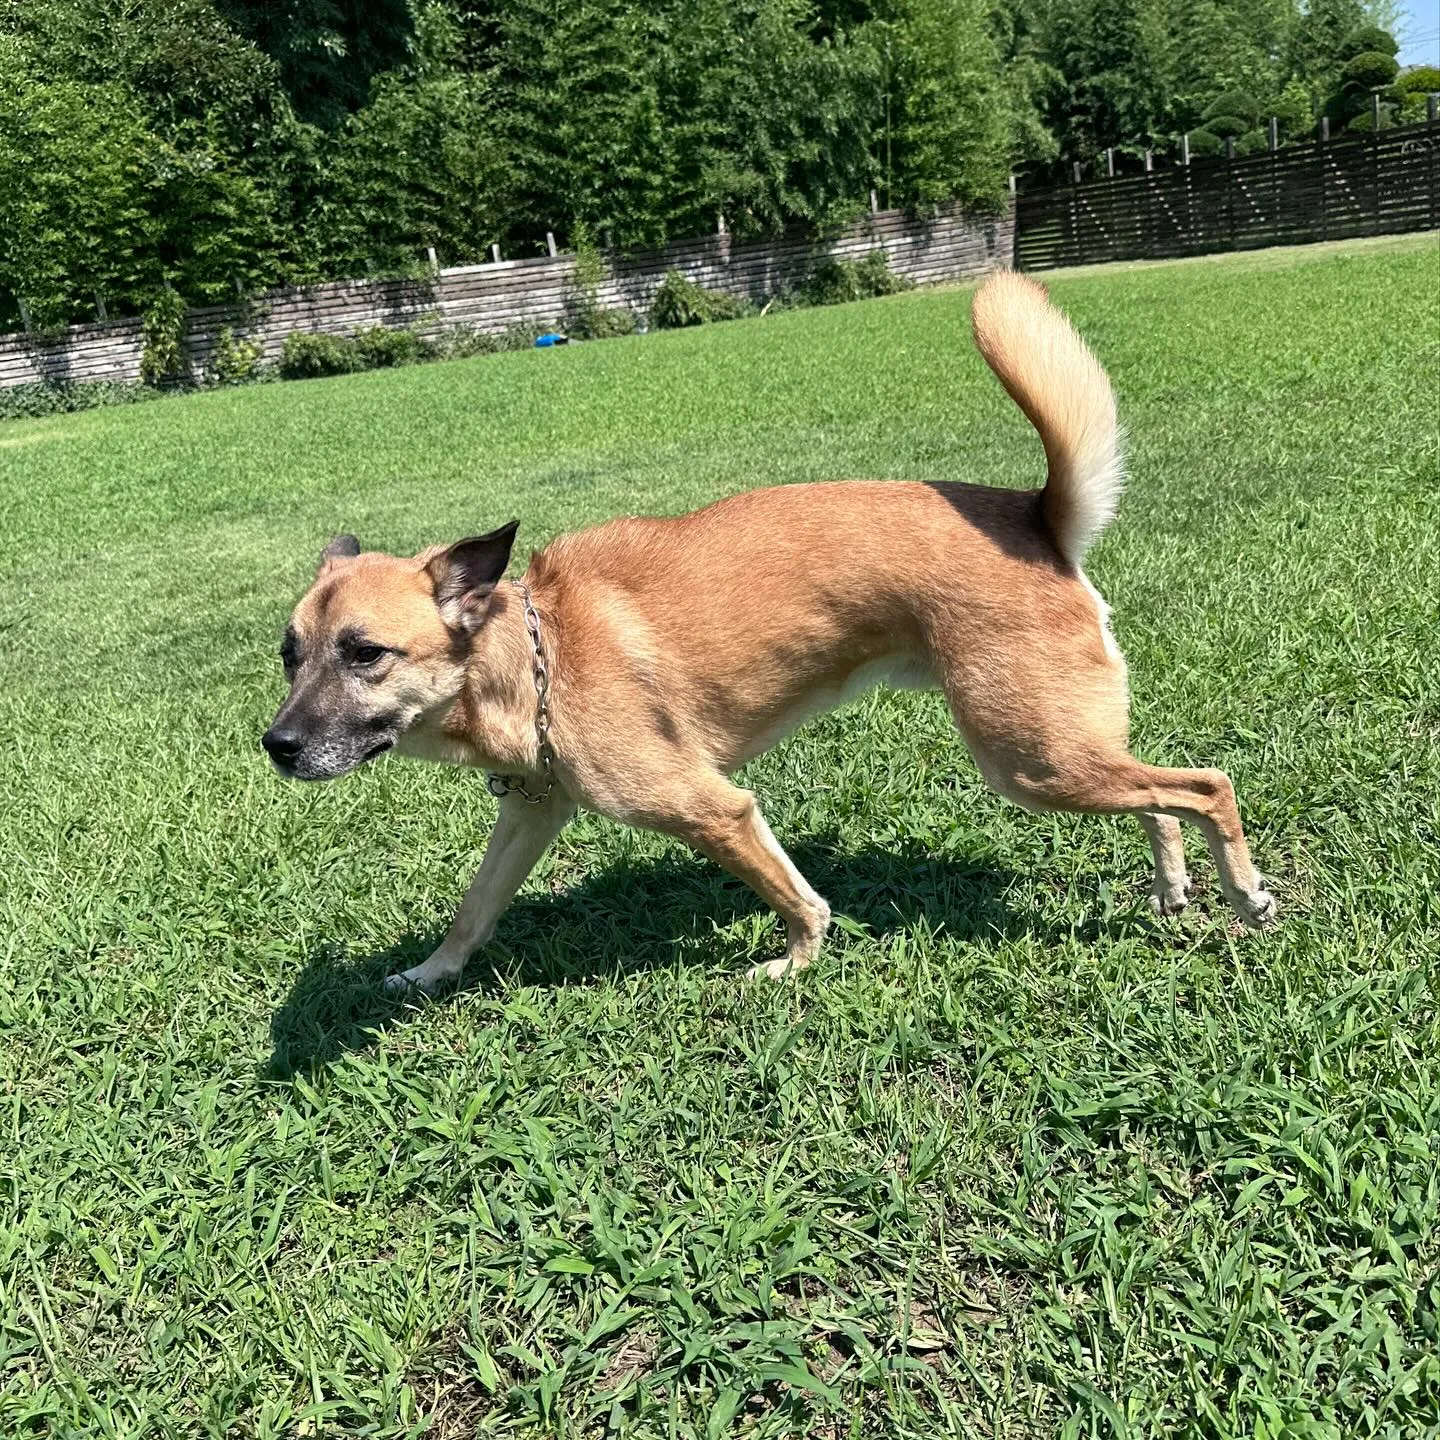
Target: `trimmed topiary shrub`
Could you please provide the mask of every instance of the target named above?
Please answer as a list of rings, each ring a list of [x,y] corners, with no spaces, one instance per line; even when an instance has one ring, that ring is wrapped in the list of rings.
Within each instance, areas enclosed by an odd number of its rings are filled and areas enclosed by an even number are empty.
[[[1361,26],[1349,33],[1340,46],[1339,58],[1346,60],[1368,53],[1381,53],[1392,57],[1398,53],[1399,44],[1389,32],[1377,26]]]
[[[1217,117],[1238,117],[1242,130],[1229,133],[1242,133],[1247,129],[1254,128],[1261,118],[1261,108],[1257,101],[1247,92],[1239,90],[1229,90],[1216,97],[1206,108],[1202,116],[1206,126],[1212,133],[1223,134],[1213,123]]]
[[[1211,134],[1222,140],[1241,136],[1253,127],[1253,123],[1239,116],[1222,114],[1207,119],[1205,129]]]
[[[1398,72],[1398,65],[1393,56],[1372,50],[1356,56],[1345,65],[1341,73],[1342,83],[1347,87],[1356,87],[1368,91],[1392,83]]]
[[[1252,129],[1236,137],[1234,143],[1236,155],[1248,155],[1258,153],[1268,149],[1268,132],[1263,129]]]
[[[664,278],[652,302],[650,316],[652,325],[660,329],[679,328],[740,318],[749,313],[750,307],[746,301],[722,291],[709,290],[690,280],[677,270],[671,270]]]
[[[1192,157],[1216,156],[1224,151],[1224,143],[1220,136],[1205,128],[1199,128],[1188,132],[1189,151]]]

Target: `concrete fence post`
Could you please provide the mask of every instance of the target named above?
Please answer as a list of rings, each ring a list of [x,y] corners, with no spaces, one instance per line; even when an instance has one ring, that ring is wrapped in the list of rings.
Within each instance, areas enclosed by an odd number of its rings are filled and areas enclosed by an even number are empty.
[[[558,252],[555,237],[553,231],[546,231],[546,238],[548,254],[551,258],[555,258]]]
[[[1321,116],[1316,147],[1319,176],[1320,238],[1323,242],[1328,236],[1328,162],[1326,147],[1329,141],[1329,116]]]
[[[1372,97],[1371,162],[1373,199],[1374,203],[1373,219],[1377,232],[1380,226],[1382,206],[1379,150],[1380,144],[1381,102],[1377,91]]]

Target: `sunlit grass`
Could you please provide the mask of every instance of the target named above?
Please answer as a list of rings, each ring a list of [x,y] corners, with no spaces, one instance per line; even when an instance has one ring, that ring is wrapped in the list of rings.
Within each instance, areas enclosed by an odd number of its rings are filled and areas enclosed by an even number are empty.
[[[387,761],[330,788],[280,784],[256,744],[283,687],[275,654],[284,617],[332,532],[405,551],[521,516],[524,546],[620,512],[677,511],[739,488],[852,474],[1039,484],[1040,447],[968,345],[968,296],[955,290],[582,347],[220,393],[0,429],[0,838],[0,1434],[116,1436],[553,1433],[650,1435],[1418,1437],[1440,1424],[1440,1023],[1436,1015],[1440,806],[1439,254],[1430,239],[1051,277],[1051,287],[1112,370],[1131,439],[1131,491],[1092,565],[1132,667],[1137,750],[1158,762],[1224,765],[1283,914],[1274,934],[1239,935],[1192,838],[1200,903],[1176,923],[1150,919],[1146,846],[1134,822],[1024,815],[983,788],[935,696],[880,694],[810,727],[745,773],[795,860],[844,918],[823,961],[793,985],[745,985],[745,966],[780,951],[773,919],[740,886],[672,844],[582,816],[544,861],[457,998],[427,1009],[387,1002],[376,980],[432,946],[476,865],[493,807],[478,776]]]

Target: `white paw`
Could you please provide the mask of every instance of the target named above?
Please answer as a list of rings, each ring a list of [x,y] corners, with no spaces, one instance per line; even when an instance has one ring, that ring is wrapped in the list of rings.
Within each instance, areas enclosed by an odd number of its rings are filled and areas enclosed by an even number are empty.
[[[747,979],[767,978],[775,980],[785,979],[797,973],[803,967],[787,956],[776,960],[752,966],[747,973]]]
[[[1237,915],[1248,927],[1259,929],[1271,925],[1276,919],[1278,906],[1274,896],[1261,887],[1247,894],[1237,892],[1226,897]]]
[[[1178,915],[1188,907],[1193,889],[1192,883],[1187,878],[1181,885],[1170,887],[1157,886],[1151,893],[1150,902],[1152,910],[1157,917],[1162,917]]]

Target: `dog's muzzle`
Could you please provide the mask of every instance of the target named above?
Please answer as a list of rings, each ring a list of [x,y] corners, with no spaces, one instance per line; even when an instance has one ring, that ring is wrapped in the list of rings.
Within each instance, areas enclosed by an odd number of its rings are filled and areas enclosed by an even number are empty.
[[[289,778],[314,781],[337,778],[393,748],[396,739],[390,735],[365,737],[366,744],[359,740],[339,742],[334,738],[312,739],[293,726],[276,724],[264,733],[260,741],[278,771]]]

